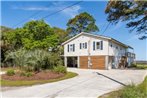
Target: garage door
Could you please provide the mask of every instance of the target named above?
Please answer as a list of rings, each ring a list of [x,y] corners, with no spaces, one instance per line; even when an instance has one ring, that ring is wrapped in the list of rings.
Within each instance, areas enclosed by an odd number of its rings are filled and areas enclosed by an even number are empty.
[[[105,69],[105,56],[91,56],[92,69]],[[88,67],[88,56],[80,56],[80,68],[82,68],[87,69]]]
[[[105,69],[105,56],[92,56],[91,59],[92,65],[92,69]]]
[[[88,56],[80,56],[80,68],[84,68],[87,69],[88,67]]]

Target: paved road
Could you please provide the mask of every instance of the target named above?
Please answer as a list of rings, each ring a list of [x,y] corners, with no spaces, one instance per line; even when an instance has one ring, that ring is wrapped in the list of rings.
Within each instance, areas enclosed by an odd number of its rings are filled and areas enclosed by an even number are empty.
[[[126,84],[133,83],[131,82],[138,84],[136,83],[140,83],[143,79],[146,74],[147,76],[147,70],[88,70],[84,69],[68,68],[69,71],[75,72],[79,74],[78,76],[71,79],[69,79],[57,82],[44,84],[40,85],[30,86],[32,87],[27,87],[19,89],[6,91],[2,92],[2,97],[4,98],[9,97],[21,98],[25,98],[29,97],[37,98],[35,97],[43,98],[68,97],[89,97],[96,98],[101,95],[117,89],[121,87]],[[101,75],[100,76],[97,72],[101,73]]]

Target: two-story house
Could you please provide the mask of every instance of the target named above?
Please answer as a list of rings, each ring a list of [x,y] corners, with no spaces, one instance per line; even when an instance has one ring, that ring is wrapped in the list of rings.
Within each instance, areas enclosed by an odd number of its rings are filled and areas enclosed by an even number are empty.
[[[135,58],[135,54],[127,51],[129,47],[130,48],[133,49],[133,48],[118,41],[112,38],[103,36],[86,33],[83,33],[83,32],[79,34],[66,41],[62,44],[64,47],[64,65],[68,67],[86,68],[99,69],[105,69],[118,68],[120,64],[122,64],[122,60],[126,61],[124,64],[130,65],[134,60]],[[128,55],[129,53],[129,57]]]

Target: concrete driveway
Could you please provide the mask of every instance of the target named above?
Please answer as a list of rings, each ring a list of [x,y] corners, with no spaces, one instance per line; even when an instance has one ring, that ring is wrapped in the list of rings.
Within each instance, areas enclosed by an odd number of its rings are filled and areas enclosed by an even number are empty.
[[[69,71],[75,72],[79,74],[78,76],[71,79],[69,79],[57,82],[44,84],[40,85],[37,85],[29,87],[22,88],[20,89],[10,90],[2,92],[1,91],[2,95],[3,98],[10,97],[20,98],[24,97],[25,98],[29,97],[37,98],[35,97],[43,98],[66,97],[91,97],[96,98],[101,95],[117,89],[127,84],[132,83],[137,83],[135,84],[142,82],[145,76],[146,74],[147,76],[147,70],[88,70],[84,69],[68,68]],[[98,74],[99,73],[101,74]]]

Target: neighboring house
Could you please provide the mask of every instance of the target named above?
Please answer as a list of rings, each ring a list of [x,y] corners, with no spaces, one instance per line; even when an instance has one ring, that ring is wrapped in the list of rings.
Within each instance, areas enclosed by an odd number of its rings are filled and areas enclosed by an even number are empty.
[[[79,34],[66,41],[62,44],[64,47],[64,65],[68,67],[88,68],[97,69],[106,69],[117,68],[121,65],[123,65],[123,66],[127,65],[129,66],[135,59],[135,55],[134,53],[128,52],[128,48],[133,49],[133,48],[118,41],[112,38],[103,36],[86,33],[83,33],[83,32]]]

